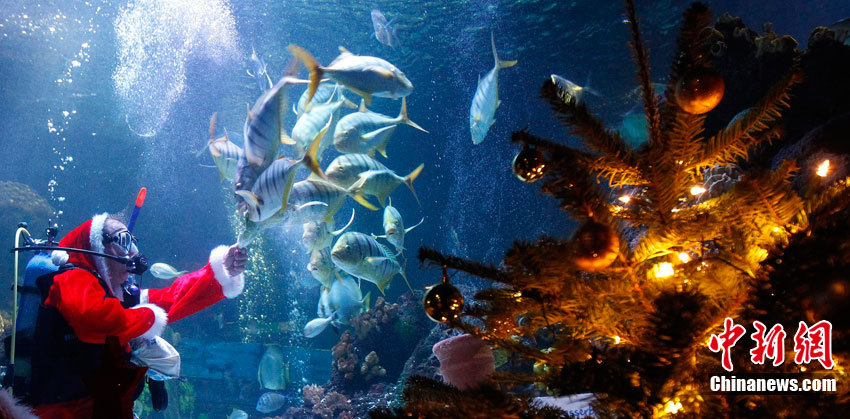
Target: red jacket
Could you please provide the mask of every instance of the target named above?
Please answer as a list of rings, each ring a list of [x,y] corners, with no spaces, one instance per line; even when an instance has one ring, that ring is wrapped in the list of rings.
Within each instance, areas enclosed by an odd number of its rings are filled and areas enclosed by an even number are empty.
[[[142,291],[141,304],[131,308],[124,308],[118,298],[109,298],[95,276],[83,269],[72,269],[55,276],[44,305],[56,308],[72,328],[79,339],[89,343],[103,343],[108,335],[117,336],[123,346],[136,337],[152,338],[161,334],[168,321],[174,322],[201,310],[225,298],[233,298],[241,294],[244,284],[242,275],[229,276],[223,266],[228,246],[219,246],[212,251],[207,265],[196,271],[177,278],[169,287],[162,289],[146,289]],[[103,252],[102,228],[107,214],[101,214],[74,229],[60,241],[59,246]],[[68,403],[40,406],[34,412],[43,419],[54,418],[79,418],[90,417],[91,403],[84,400],[78,400]],[[92,256],[76,252],[58,252],[54,253],[54,263],[66,261],[78,267],[101,272],[104,265]]]

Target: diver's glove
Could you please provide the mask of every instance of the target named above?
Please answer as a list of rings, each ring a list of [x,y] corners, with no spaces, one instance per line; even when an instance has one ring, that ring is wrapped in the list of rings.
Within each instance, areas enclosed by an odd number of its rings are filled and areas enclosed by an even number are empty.
[[[180,355],[166,340],[158,336],[152,339],[135,338],[130,341],[131,351],[132,349],[131,360],[136,365],[149,367],[147,374],[151,379],[158,381],[162,381],[179,377],[181,360]]]

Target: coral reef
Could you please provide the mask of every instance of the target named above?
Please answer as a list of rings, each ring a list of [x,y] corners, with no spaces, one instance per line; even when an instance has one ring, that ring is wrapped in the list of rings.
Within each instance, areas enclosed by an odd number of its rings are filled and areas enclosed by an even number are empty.
[[[291,407],[282,415],[275,418],[285,419],[308,419],[319,418],[323,419],[344,418],[352,418],[356,417],[352,412],[352,404],[346,396],[336,391],[326,391],[322,386],[316,385],[308,385],[303,387],[302,392],[304,404],[299,408]]]
[[[356,318],[352,320],[351,324],[354,328],[356,336],[361,340],[366,339],[372,331],[380,332],[380,326],[392,322],[396,321],[398,316],[399,304],[390,304],[381,297],[378,297],[373,307]]]

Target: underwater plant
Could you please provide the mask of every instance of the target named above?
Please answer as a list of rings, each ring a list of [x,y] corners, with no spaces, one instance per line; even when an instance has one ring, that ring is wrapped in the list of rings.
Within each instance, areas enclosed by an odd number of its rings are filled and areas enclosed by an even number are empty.
[[[845,169],[799,166],[805,159],[787,160],[768,170],[752,161],[753,155],[774,152],[768,144],[782,138],[781,119],[788,110],[793,89],[803,81],[802,53],[795,51],[784,75],[754,104],[712,135],[706,131],[705,120],[724,95],[724,80],[713,67],[713,53],[725,47],[707,6],[696,2],[685,11],[664,100],[659,101],[653,92],[647,56],[632,1],[625,0],[649,140],[638,148],[631,147],[554,79],[543,84],[541,94],[571,133],[584,140],[585,152],[518,130],[511,138],[523,148],[513,163],[516,176],[530,183],[542,178],[542,192],[558,199],[562,207],[582,224],[570,240],[545,237],[534,243],[516,242],[499,268],[421,248],[420,261],[444,268],[444,280],[439,293],[464,303],[448,280],[447,270],[461,271],[492,281],[497,286],[479,291],[463,308],[425,302],[428,316],[528,360],[528,368],[493,373],[490,384],[464,391],[424,377],[412,377],[404,390],[404,407],[372,412],[374,417],[561,417],[565,412],[531,404],[528,398],[513,394],[538,388],[555,397],[587,392],[594,393],[593,412],[602,417],[697,416],[795,417],[834,413],[847,404],[849,387],[842,368],[848,357],[847,289],[848,281],[840,276],[850,265],[847,239],[850,235],[850,186]],[[728,345],[721,356],[719,341],[730,338],[729,321],[752,328],[751,324],[782,325],[790,337],[800,322],[811,323],[832,321],[831,359],[804,365],[784,358],[784,346],[773,351],[774,366],[751,363],[749,332],[735,349]],[[720,392],[709,389],[709,377],[724,373],[797,373],[808,370],[820,378],[836,379],[838,391],[783,394]],[[777,50],[787,51],[788,38],[773,38]],[[796,180],[819,169],[806,183]]]

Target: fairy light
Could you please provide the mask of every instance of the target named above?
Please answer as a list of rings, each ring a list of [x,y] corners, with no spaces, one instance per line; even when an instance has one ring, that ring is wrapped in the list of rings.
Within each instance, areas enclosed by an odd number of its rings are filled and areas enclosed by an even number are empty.
[[[822,162],[817,168],[816,174],[821,177],[826,177],[828,173],[830,163],[828,159]]]
[[[627,204],[629,203],[631,198],[630,197],[627,193],[626,195],[621,196],[617,199],[621,202],[625,204]]]
[[[615,345],[620,343],[623,340],[617,335],[616,334],[613,338],[614,342]]]
[[[665,406],[664,413],[669,414],[675,414],[680,410],[681,410],[683,406],[682,405],[678,400],[669,400],[666,404]]]
[[[683,263],[688,263],[691,259],[689,255],[685,252],[682,252],[678,253],[678,259]]]
[[[690,191],[691,195],[695,195],[693,196],[699,195],[705,192],[706,192],[706,190],[703,186],[699,185],[694,185],[696,186],[691,187]]]
[[[674,275],[675,271],[672,264],[668,262],[662,262],[657,264],[652,268],[654,276],[659,279],[669,277]]]

